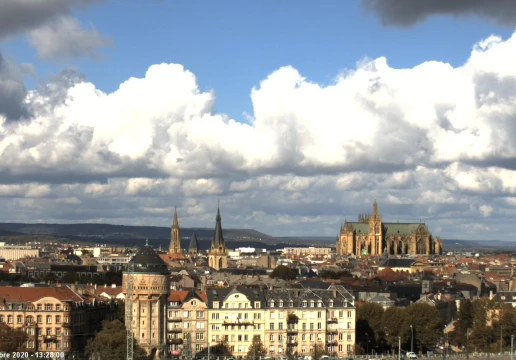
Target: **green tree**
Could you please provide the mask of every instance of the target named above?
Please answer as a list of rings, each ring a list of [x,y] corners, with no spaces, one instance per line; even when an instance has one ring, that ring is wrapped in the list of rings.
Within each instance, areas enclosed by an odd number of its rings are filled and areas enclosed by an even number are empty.
[[[497,340],[494,335],[494,332],[492,327],[487,326],[487,305],[486,301],[480,300],[476,300],[472,302],[473,325],[469,340],[470,347],[472,347],[478,351],[490,351],[490,345]]]
[[[404,335],[402,331],[406,325],[407,320],[405,318],[405,311],[403,308],[395,307],[388,307],[384,312],[382,316],[382,329],[386,343],[397,352],[398,347],[399,337]]]
[[[410,341],[411,332],[410,331],[410,324],[413,328],[414,340],[414,350],[419,349],[425,352],[429,347],[434,347],[440,340],[442,329],[439,311],[434,306],[424,303],[414,303],[405,310],[405,324],[403,332],[407,334],[406,337]]]
[[[247,355],[248,360],[249,359],[258,359],[261,357],[265,357],[266,355],[266,350],[263,343],[260,338],[261,337],[255,335],[253,339],[253,342],[249,348]]]
[[[102,330],[96,334],[95,338],[89,340],[85,350],[87,355],[100,360],[125,360],[127,355],[127,332],[123,323],[118,320],[112,321],[103,321],[102,326]],[[141,348],[135,345],[134,354],[135,358],[145,358],[146,354]]]
[[[365,303],[357,307],[356,315],[357,319],[356,328],[356,334],[357,342],[359,342],[364,349],[370,348],[368,349],[376,348],[383,342],[383,332],[382,319],[384,311],[383,307],[376,303]]]
[[[0,323],[0,349],[5,353],[10,353],[23,350],[25,344],[27,340],[27,333],[20,329],[14,329],[10,327],[4,323]]]
[[[296,279],[297,275],[295,271],[286,266],[282,265],[279,265],[274,269],[270,275],[271,278],[277,278],[285,280],[292,280]]]
[[[460,305],[458,316],[452,336],[452,342],[457,346],[462,347],[464,344],[465,346],[468,329],[472,329],[473,325],[473,307],[472,302],[468,299],[469,300],[462,301]]]

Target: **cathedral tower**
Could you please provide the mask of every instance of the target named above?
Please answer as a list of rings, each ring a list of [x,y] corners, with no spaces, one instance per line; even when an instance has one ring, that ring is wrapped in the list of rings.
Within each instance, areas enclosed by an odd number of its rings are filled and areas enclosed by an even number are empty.
[[[225,244],[223,236],[222,228],[221,223],[220,208],[218,208],[217,212],[215,229],[214,236],[212,240],[211,247],[209,253],[209,266],[216,270],[227,268],[227,257]]]
[[[178,219],[177,208],[175,208],[173,223],[171,230],[171,239],[170,243],[169,252],[171,254],[178,254],[182,253],[181,245],[180,240],[180,227],[179,229]]]

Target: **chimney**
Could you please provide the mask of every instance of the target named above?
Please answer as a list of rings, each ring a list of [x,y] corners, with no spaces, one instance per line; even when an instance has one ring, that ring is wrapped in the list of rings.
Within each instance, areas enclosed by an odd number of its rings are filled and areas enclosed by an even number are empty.
[[[333,290],[333,297],[336,298],[337,298],[337,291],[335,290]]]
[[[491,289],[489,293],[489,298],[491,301],[494,297],[494,293]]]

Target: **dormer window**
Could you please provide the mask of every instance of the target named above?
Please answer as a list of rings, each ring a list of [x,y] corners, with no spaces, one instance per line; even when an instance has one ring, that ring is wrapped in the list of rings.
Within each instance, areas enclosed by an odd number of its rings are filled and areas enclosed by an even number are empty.
[[[289,302],[289,307],[293,307],[294,305],[293,301],[291,299]]]
[[[270,308],[274,308],[274,302],[275,301],[271,300],[269,306],[270,304]]]
[[[304,307],[307,307],[307,302],[305,299],[302,303],[303,308]]]
[[[322,301],[319,300],[317,303],[317,307],[322,307]]]
[[[310,307],[314,307],[315,303],[313,300],[311,301],[310,302]]]
[[[278,305],[279,307],[283,307],[283,302],[284,301],[280,300]]]
[[[191,305],[192,303],[192,306],[196,306],[196,301],[194,301],[196,300],[192,301]]]
[[[328,303],[329,307],[333,307],[333,300],[329,300],[329,305]]]

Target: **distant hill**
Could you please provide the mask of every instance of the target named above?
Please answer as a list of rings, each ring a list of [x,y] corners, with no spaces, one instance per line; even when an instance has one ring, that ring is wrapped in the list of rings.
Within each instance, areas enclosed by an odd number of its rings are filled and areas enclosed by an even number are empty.
[[[139,246],[143,244],[145,239],[149,239],[154,247],[168,248],[170,240],[170,227],[144,226],[133,226],[83,223],[75,224],[49,224],[43,223],[39,224],[21,223],[0,223],[0,241],[9,241],[20,243],[31,241],[53,241],[60,242],[67,241],[81,242],[91,244],[108,244],[126,246]],[[273,237],[253,229],[224,229],[224,235],[228,248],[249,247],[276,249],[284,247],[315,246],[327,247],[335,245],[336,237],[308,236]],[[482,241],[444,239],[443,244],[444,251],[465,251],[478,252],[500,250],[506,249],[512,251],[516,251],[516,242],[508,241],[486,240]],[[210,228],[181,228],[181,240],[183,248],[187,248],[192,234],[195,230],[201,249],[209,248],[214,229]]]

